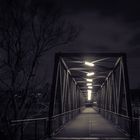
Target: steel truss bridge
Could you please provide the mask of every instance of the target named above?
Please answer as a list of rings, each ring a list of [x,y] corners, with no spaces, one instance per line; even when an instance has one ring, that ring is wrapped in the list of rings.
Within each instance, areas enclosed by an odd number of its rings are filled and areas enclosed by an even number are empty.
[[[35,134],[34,139],[39,140],[41,134],[46,137],[53,139],[111,139],[132,139],[134,138],[139,139],[138,117],[137,119],[132,116],[131,99],[129,89],[128,74],[127,70],[126,55],[122,53],[57,53],[55,56],[54,72],[52,86],[49,109],[49,116],[45,118],[42,118],[13,121],[12,124],[19,124],[21,129],[21,138],[24,139],[24,126],[25,122],[32,122],[34,125],[34,130]],[[91,96],[88,101],[88,90],[90,90]],[[91,83],[91,87],[87,87],[87,83]],[[85,61],[88,61],[88,64],[86,65]],[[88,74],[92,72],[92,75]],[[92,63],[94,65],[89,65]]]

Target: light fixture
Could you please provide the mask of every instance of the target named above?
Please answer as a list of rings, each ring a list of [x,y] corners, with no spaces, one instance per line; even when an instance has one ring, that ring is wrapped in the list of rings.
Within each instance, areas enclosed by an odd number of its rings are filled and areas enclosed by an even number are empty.
[[[87,73],[87,76],[91,76],[95,74],[94,72],[89,72],[91,73]]]
[[[95,65],[93,63],[86,61],[85,60],[85,65],[93,67]]]
[[[88,100],[91,100],[91,92],[93,91],[89,90],[88,91]]]
[[[87,83],[87,86],[92,86],[92,83]]]
[[[92,86],[88,86],[88,89],[92,89],[93,87]]]
[[[85,79],[89,82],[92,82],[92,79]]]
[[[92,90],[87,90],[89,94],[90,92],[91,94]]]

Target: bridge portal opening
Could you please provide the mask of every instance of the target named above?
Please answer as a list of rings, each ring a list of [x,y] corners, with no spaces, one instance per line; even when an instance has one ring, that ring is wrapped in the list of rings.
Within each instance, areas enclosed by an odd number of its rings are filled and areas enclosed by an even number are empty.
[[[55,57],[54,73],[53,78],[51,96],[49,111],[49,135],[54,135],[68,122],[73,119],[86,107],[94,107],[95,110],[103,116],[129,133],[131,133],[131,108],[129,90],[128,76],[127,72],[126,55],[122,53],[57,53]]]

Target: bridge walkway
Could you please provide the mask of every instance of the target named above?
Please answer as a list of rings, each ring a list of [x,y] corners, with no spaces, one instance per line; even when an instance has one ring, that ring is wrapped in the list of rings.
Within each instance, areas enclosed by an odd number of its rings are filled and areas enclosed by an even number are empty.
[[[64,126],[64,128],[59,131],[53,138],[54,139],[110,139],[110,140],[114,139],[118,139],[122,140],[129,139],[128,135],[122,132],[115,126],[110,122],[105,119],[92,108],[85,108],[80,115],[78,115],[75,119]]]

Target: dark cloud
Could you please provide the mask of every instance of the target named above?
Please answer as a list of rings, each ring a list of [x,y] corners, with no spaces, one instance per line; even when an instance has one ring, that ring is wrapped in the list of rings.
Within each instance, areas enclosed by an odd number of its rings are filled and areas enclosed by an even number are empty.
[[[140,32],[136,33],[128,43],[130,46],[136,47],[137,45],[137,48],[139,44],[140,46]]]
[[[131,53],[134,57],[138,58],[139,57],[140,59],[140,47],[138,47],[134,49]],[[138,63],[137,62],[137,64],[138,64]]]
[[[130,22],[134,22],[140,20],[140,13],[139,2],[135,0],[132,1],[128,0],[60,0],[63,6],[63,7],[67,12],[72,14],[81,12],[90,11],[97,11],[99,12],[101,16],[121,16],[124,20],[125,21]]]

